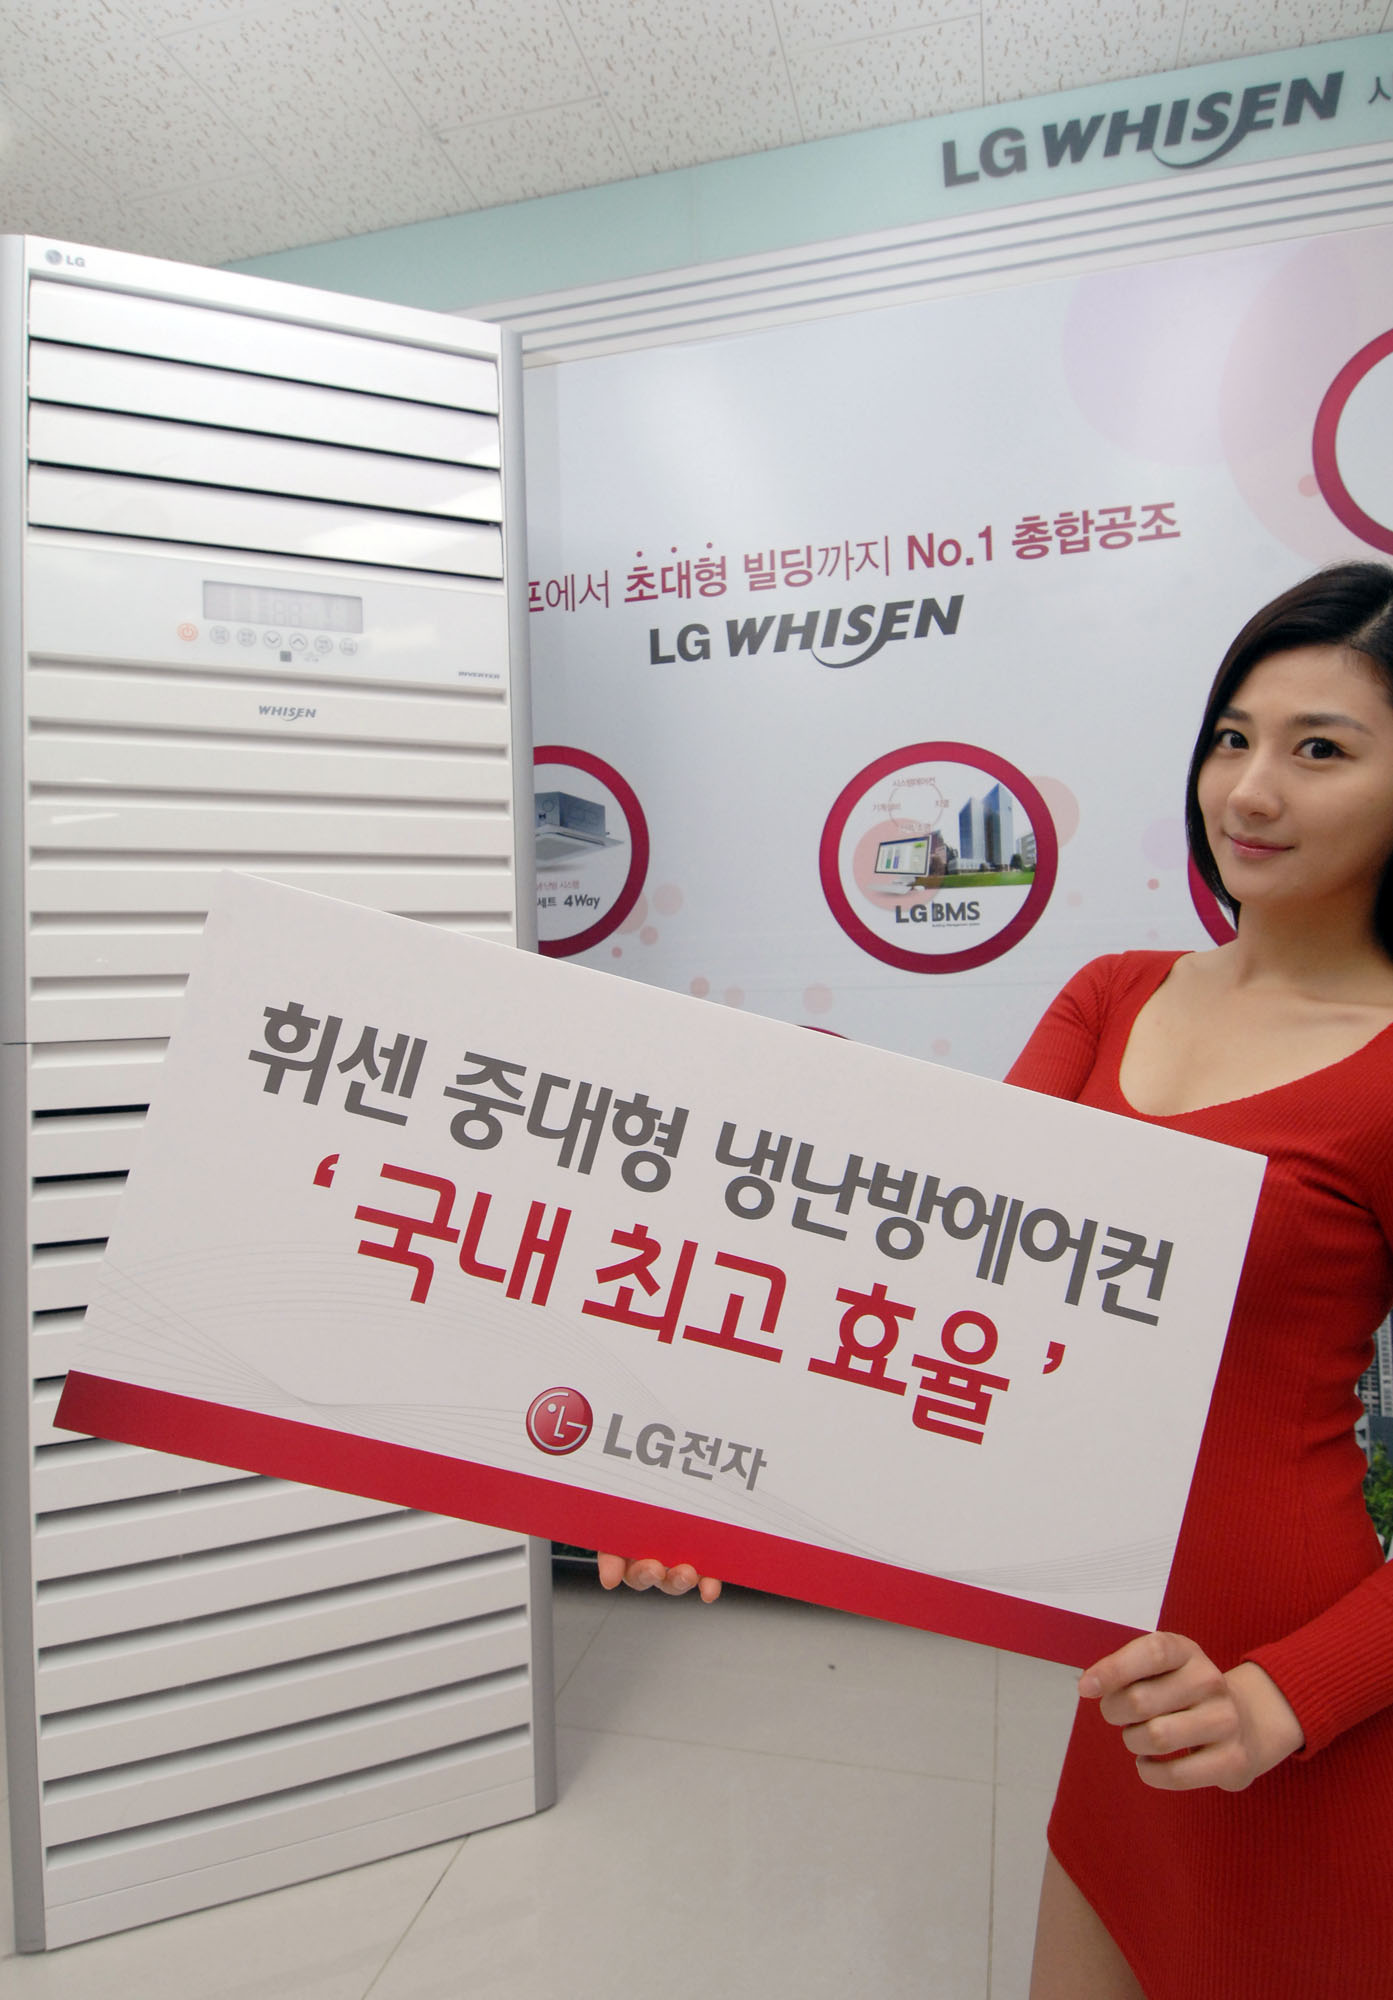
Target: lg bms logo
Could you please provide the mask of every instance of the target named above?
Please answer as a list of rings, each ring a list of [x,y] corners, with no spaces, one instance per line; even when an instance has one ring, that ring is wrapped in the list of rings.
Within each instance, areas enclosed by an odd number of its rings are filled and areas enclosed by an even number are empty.
[[[902,904],[894,907],[894,919],[896,923],[910,922],[975,926],[981,922],[981,904],[976,900],[965,900],[960,902],[936,901],[913,903],[906,909]]]

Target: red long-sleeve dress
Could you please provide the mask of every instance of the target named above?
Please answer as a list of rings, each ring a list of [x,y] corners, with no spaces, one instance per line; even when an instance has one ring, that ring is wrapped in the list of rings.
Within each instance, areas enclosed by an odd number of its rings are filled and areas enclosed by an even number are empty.
[[[1345,1059],[1277,1089],[1173,1116],[1149,1118],[1122,1097],[1118,1070],[1135,1017],[1181,954],[1146,952],[1099,959],[1082,970],[1052,1005],[1010,1074],[1014,1084],[1266,1154],[1269,1162],[1162,1613],[1161,1627],[1194,1638],[1222,1670],[1252,1658],[1274,1679],[1302,1723],[1305,1748],[1243,1792],[1162,1793],[1143,1785],[1119,1735],[1091,1701],[1080,1703],[1049,1828],[1050,1847],[1117,1941],[1151,2000],[1389,2000],[1393,1981],[1393,1579],[1363,1505],[1364,1458],[1354,1438],[1358,1378],[1372,1358],[1372,1335],[1393,1294],[1393,1026]]]

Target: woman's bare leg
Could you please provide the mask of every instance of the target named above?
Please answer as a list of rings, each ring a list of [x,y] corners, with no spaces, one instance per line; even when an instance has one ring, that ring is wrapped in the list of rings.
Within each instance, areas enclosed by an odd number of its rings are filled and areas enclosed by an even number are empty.
[[[1029,2000],[1145,2000],[1143,1990],[1096,1913],[1051,1852],[1047,1854],[1040,1900]]]

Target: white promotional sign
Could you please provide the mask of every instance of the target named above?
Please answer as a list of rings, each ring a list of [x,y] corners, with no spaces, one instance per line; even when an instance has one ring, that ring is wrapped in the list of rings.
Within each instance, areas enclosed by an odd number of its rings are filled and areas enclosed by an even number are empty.
[[[1079,1663],[1157,1617],[1265,1163],[1209,1142],[245,877],[225,877],[58,1418],[68,1427],[596,1546],[658,1555],[739,1581]]]

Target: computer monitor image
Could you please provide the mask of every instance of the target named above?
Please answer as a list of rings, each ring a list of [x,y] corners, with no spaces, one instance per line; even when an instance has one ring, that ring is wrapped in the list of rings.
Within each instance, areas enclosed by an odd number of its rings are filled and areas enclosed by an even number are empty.
[[[926,836],[883,841],[879,844],[874,871],[876,886],[882,889],[908,888],[919,878],[927,874],[930,868],[930,839]]]

